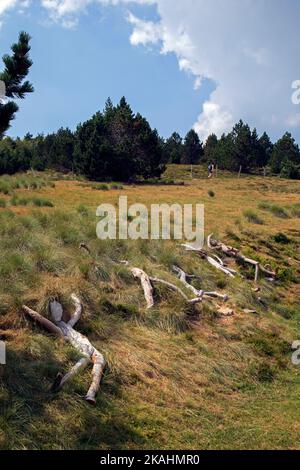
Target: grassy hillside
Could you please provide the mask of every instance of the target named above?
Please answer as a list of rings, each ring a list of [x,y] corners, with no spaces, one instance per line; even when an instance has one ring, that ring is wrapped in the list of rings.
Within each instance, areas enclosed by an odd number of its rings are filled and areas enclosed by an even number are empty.
[[[291,364],[291,343],[300,338],[299,294],[300,182],[254,177],[237,179],[236,175],[222,175],[216,180],[207,180],[205,169],[196,171],[192,181],[189,167],[169,167],[165,179],[185,180],[185,185],[128,186],[102,185],[51,176],[22,176],[0,179],[0,337],[7,342],[7,365],[0,381],[0,449],[149,449],[160,448],[199,449],[300,448],[300,401],[299,397],[300,369]],[[187,253],[174,242],[122,241],[101,242],[96,237],[96,207],[103,202],[117,203],[119,195],[127,195],[130,202],[205,203],[206,235],[212,232],[221,239],[242,250],[246,254],[277,269],[279,274],[276,283],[260,280],[261,292],[253,291],[253,273],[249,268],[237,267],[247,278],[229,279],[192,253]],[[20,307],[25,303],[47,316],[49,300],[58,295],[67,311],[72,311],[69,296],[74,290],[83,299],[84,315],[77,328],[88,337],[107,359],[108,364],[96,407],[90,407],[83,399],[90,381],[90,369],[86,370],[57,395],[50,394],[49,389],[58,371],[64,372],[73,365],[78,356],[71,347],[48,334],[24,317]],[[217,312],[217,301],[208,301],[192,309],[175,293],[161,287],[156,290],[156,306],[146,311],[143,292],[126,267],[118,264],[122,258],[152,274],[180,285],[170,269],[174,263],[201,278],[194,286],[229,293],[229,305],[235,312],[234,316],[222,317]],[[79,249],[80,242],[87,242],[93,254],[93,258]],[[258,313],[244,313],[245,308]]]

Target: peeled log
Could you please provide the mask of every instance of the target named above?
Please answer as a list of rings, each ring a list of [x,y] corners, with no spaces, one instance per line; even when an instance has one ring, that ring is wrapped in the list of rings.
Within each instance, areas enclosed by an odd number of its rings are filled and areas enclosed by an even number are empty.
[[[153,289],[149,276],[142,270],[138,268],[133,268],[131,271],[134,277],[135,278],[140,280],[144,293],[145,298],[147,303],[147,309],[153,308],[154,304],[153,293]]]
[[[96,395],[99,389],[101,380],[106,363],[103,356],[90,342],[87,337],[76,331],[73,327],[80,319],[82,311],[82,305],[78,297],[74,293],[71,297],[74,303],[75,311],[73,316],[68,323],[61,320],[63,311],[60,303],[56,301],[50,303],[51,314],[55,324],[36,312],[24,305],[23,310],[33,319],[49,331],[63,338],[71,344],[83,357],[72,367],[70,371],[63,376],[59,374],[52,388],[54,390],[59,390],[78,373],[92,361],[94,365],[92,373],[92,382],[88,392],[85,398],[88,403],[95,405],[96,401]]]
[[[259,277],[259,272],[263,272],[265,274],[274,278],[276,277],[276,272],[272,271],[261,265],[258,261],[245,257],[239,250],[232,247],[228,246],[223,243],[213,239],[213,234],[210,234],[207,239],[208,247],[212,250],[216,250],[221,252],[227,256],[232,257],[238,260],[255,266],[255,282],[257,282]]]

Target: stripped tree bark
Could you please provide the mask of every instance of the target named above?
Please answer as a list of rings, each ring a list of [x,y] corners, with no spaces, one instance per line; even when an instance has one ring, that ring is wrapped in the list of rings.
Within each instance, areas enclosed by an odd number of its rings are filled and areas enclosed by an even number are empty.
[[[140,280],[144,293],[145,298],[147,303],[147,309],[154,307],[153,288],[153,284],[160,284],[164,285],[175,292],[181,295],[186,302],[193,305],[200,303],[206,298],[218,298],[227,301],[229,297],[227,295],[223,295],[217,292],[207,292],[200,290],[198,290],[188,283],[186,279],[194,276],[190,276],[180,269],[174,266],[174,270],[180,277],[181,281],[187,289],[191,290],[195,296],[195,297],[191,299],[178,287],[174,284],[159,278],[155,277],[151,277],[144,271],[138,268],[132,268],[131,271],[134,277]]]
[[[198,290],[187,281],[188,277],[190,279],[194,277],[186,273],[180,268],[176,266],[173,266],[173,270],[178,274],[180,281],[184,284],[187,289],[191,290],[194,294],[195,295],[204,299],[205,298],[217,298],[222,300],[226,302],[226,301],[230,300],[228,295],[224,295],[220,293],[212,291],[213,292],[207,292],[202,290]]]
[[[59,374],[52,388],[53,391],[57,391],[63,387],[65,383],[72,379],[77,373],[91,362],[93,363],[92,382],[85,398],[88,403],[96,405],[96,396],[99,389],[101,380],[106,363],[103,356],[90,342],[86,337],[73,328],[80,319],[82,312],[82,305],[78,297],[74,294],[71,295],[75,307],[75,311],[71,319],[67,323],[62,321],[63,309],[60,303],[56,301],[50,302],[50,312],[54,323],[48,320],[38,313],[24,305],[23,309],[32,319],[40,324],[50,332],[62,337],[72,345],[82,356],[82,357],[71,369],[66,375]]]
[[[131,271],[134,277],[135,278],[140,280],[144,293],[145,298],[147,303],[147,309],[149,309],[153,307],[154,306],[153,289],[149,276],[142,270],[137,268],[133,268]]]
[[[257,282],[259,277],[259,273],[262,272],[267,275],[273,278],[277,277],[276,276],[276,272],[270,270],[266,267],[261,265],[258,261],[245,257],[239,250],[232,247],[228,246],[223,243],[213,239],[213,234],[210,234],[207,239],[208,247],[212,250],[216,250],[229,257],[232,257],[239,261],[253,265],[255,268],[255,282]]]
[[[210,264],[230,277],[235,277],[236,271],[229,268],[225,267],[221,259],[217,257],[216,258],[216,259],[211,256],[208,255],[204,250],[195,248],[191,245],[185,244],[181,245],[188,251],[193,251],[197,253],[202,259],[206,259],[209,264]]]

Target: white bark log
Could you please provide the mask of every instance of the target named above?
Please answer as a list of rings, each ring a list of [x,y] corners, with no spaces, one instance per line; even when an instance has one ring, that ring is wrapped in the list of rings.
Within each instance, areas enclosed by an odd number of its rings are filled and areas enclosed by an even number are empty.
[[[212,250],[217,250],[228,256],[252,265],[255,266],[255,282],[257,282],[259,277],[259,273],[262,272],[265,274],[274,278],[276,277],[276,273],[274,271],[270,270],[263,266],[257,261],[244,256],[239,250],[232,247],[226,245],[216,240],[213,240],[213,234],[210,234],[207,239],[208,247]]]
[[[63,376],[60,380],[55,382],[55,389],[60,389],[69,381],[81,370],[85,367],[92,361],[94,365],[92,374],[93,378],[90,388],[86,396],[86,401],[92,404],[96,404],[96,395],[99,389],[101,380],[105,366],[105,360],[103,356],[90,342],[87,337],[76,331],[73,327],[79,320],[82,312],[82,305],[78,297],[74,294],[71,295],[75,306],[75,312],[69,323],[59,320],[54,324],[36,312],[25,306],[23,306],[24,311],[33,319],[38,322],[49,331],[63,337],[67,341],[83,356],[71,369],[68,373]],[[54,318],[62,318],[62,306],[55,300],[50,307]]]
[[[224,295],[217,292],[206,292],[202,290],[198,290],[193,286],[187,282],[187,277],[192,277],[187,274],[181,269],[176,266],[173,266],[173,269],[180,277],[181,282],[183,282],[186,288],[190,289],[196,296],[203,298],[217,298],[221,299],[224,301],[230,300],[229,299],[228,295]]]
[[[153,289],[149,276],[142,270],[138,268],[134,268],[130,270],[135,278],[140,280],[144,293],[147,305],[147,309],[153,308],[154,304],[153,293]]]
[[[97,404],[96,403],[96,396],[99,390],[101,381],[106,364],[105,360],[102,354],[95,350],[94,355],[93,353],[92,360],[94,365],[93,366],[92,374],[93,378],[91,385],[85,398],[87,402],[88,402],[93,405]]]
[[[22,308],[33,320],[37,322],[46,329],[50,332],[61,337],[63,336],[63,334],[60,328],[59,328],[53,323],[35,311],[24,305],[23,304]]]
[[[81,318],[82,310],[82,306],[81,302],[74,292],[71,296],[72,299],[75,307],[75,311],[72,317],[68,323],[70,326],[74,327],[80,319]]]

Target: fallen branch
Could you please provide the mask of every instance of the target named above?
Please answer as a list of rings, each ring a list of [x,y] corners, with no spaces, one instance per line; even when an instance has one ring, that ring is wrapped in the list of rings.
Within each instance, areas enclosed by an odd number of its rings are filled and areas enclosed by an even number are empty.
[[[150,278],[151,282],[155,283],[159,283],[164,285],[168,287],[172,290],[178,293],[184,298],[186,302],[193,305],[198,303],[202,302],[203,298],[203,296],[202,295],[190,300],[184,292],[179,288],[175,285],[171,283],[161,279],[157,278]]]
[[[251,259],[243,255],[239,250],[232,247],[228,246],[223,243],[213,239],[213,234],[210,234],[207,239],[208,247],[212,250],[216,250],[224,254],[229,257],[232,257],[239,261],[249,264],[253,265],[255,268],[255,282],[257,282],[259,277],[259,273],[262,272],[267,275],[273,278],[277,277],[276,276],[276,272],[272,271],[266,267],[262,266],[258,261]]]
[[[229,300],[229,299],[228,295],[224,295],[217,292],[206,292],[202,290],[197,290],[195,287],[188,283],[187,278],[190,278],[195,277],[187,274],[180,268],[176,266],[173,266],[173,269],[179,276],[180,281],[184,284],[186,288],[190,289],[194,294],[195,295],[202,298],[217,298],[221,299],[225,302]]]
[[[134,277],[135,278],[140,280],[144,293],[145,298],[147,303],[147,309],[151,309],[154,305],[153,292],[153,288],[149,277],[143,270],[136,268],[132,268],[131,271]]]
[[[236,272],[235,271],[224,266],[223,262],[221,260],[217,260],[210,256],[203,250],[198,249],[190,245],[185,244],[181,245],[188,251],[192,251],[197,253],[202,259],[206,259],[208,263],[215,267],[217,269],[221,271],[232,278],[235,277]]]
[[[87,337],[78,332],[73,328],[80,318],[82,313],[82,305],[78,297],[74,294],[71,295],[75,307],[75,311],[68,323],[62,321],[63,310],[61,304],[56,301],[50,302],[50,312],[54,323],[50,321],[38,313],[24,305],[22,308],[33,320],[37,322],[49,331],[63,337],[66,341],[70,342],[75,349],[83,356],[71,369],[66,375],[58,374],[52,390],[58,390],[62,388],[64,384],[70,380],[92,361],[94,365],[92,373],[93,379],[91,385],[85,398],[88,403],[96,405],[96,395],[99,389],[101,380],[105,366],[105,360],[103,356],[90,342]]]

